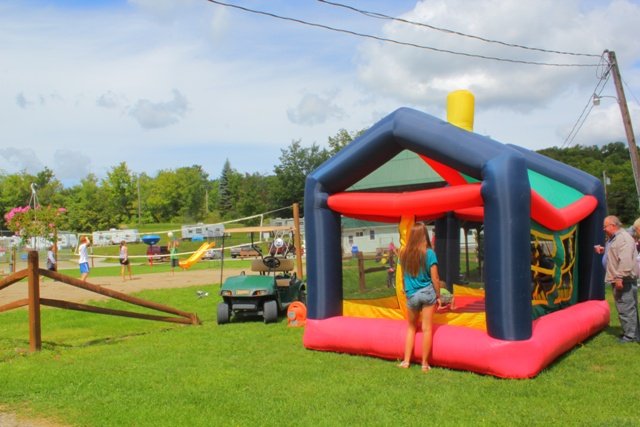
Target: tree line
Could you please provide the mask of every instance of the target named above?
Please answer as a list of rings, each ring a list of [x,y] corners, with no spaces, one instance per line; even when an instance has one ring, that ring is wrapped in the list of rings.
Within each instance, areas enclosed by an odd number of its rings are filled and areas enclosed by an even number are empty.
[[[306,147],[297,139],[281,151],[278,164],[273,167],[273,174],[239,173],[227,159],[218,178],[210,178],[200,165],[161,170],[155,176],[132,172],[125,161],[112,167],[102,180],[91,174],[81,180],[79,184],[65,188],[50,169],[46,168],[34,175],[26,172],[10,174],[0,172],[0,212],[5,213],[18,206],[26,206],[31,196],[31,183],[35,184],[40,205],[66,208],[64,227],[68,230],[88,232],[135,224],[216,222],[258,214],[290,206],[294,203],[303,201],[305,180],[308,174],[363,132],[350,132],[342,129],[334,136],[328,138],[327,148],[322,148],[315,143]],[[576,146],[562,149],[556,147],[539,150],[539,153],[582,170],[601,179],[606,175],[611,182],[606,187],[608,212],[619,216],[626,225],[631,223],[640,215],[628,150],[622,142],[616,142],[601,146]],[[291,216],[291,212],[284,211],[278,216]],[[2,229],[7,229],[3,219]]]
[[[635,184],[633,176],[629,150],[626,144],[622,142],[615,142],[600,146],[576,146],[562,149],[556,147],[539,150],[539,153],[586,172],[600,179],[604,183],[606,177],[605,193],[608,213],[619,217],[623,223],[629,225],[640,216],[639,202],[637,196]]]
[[[65,188],[48,167],[35,174],[24,172],[9,174],[0,171],[0,211],[2,215],[2,229],[7,230],[4,215],[14,207],[27,205],[31,196],[31,185],[35,184],[39,205],[66,208],[62,227],[67,230],[88,232],[138,224],[165,223],[194,223],[198,222],[215,223],[229,219],[250,216],[290,206],[295,202],[302,203],[304,196],[305,177],[363,131],[351,133],[342,129],[334,136],[328,138],[328,148],[321,148],[316,142],[305,148],[298,139],[280,151],[279,163],[273,167],[273,174],[241,173],[234,169],[228,159],[225,163],[219,177],[210,178],[200,165],[161,170],[154,176],[144,173],[133,173],[125,161],[112,167],[102,179],[90,173],[76,185]],[[281,216],[291,216],[293,212],[282,211]]]

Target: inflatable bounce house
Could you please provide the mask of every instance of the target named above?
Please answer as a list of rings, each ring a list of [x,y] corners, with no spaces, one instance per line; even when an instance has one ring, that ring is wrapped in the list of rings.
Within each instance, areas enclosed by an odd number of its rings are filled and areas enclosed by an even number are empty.
[[[605,216],[604,190],[599,179],[524,148],[507,144],[473,133],[473,95],[465,90],[449,94],[446,122],[410,108],[397,109],[307,176],[305,194],[305,223],[307,258],[308,314],[303,342],[306,348],[395,359],[402,357],[406,327],[401,270],[396,273],[396,295],[383,303],[373,300],[343,301],[341,233],[341,217],[397,224],[401,246],[414,221],[434,222],[440,274],[455,297],[456,309],[434,316],[433,348],[429,358],[432,365],[509,378],[532,378],[557,358],[608,325],[610,312],[604,297],[602,257],[594,253],[593,245],[603,243],[602,223]],[[408,149],[441,177],[439,184],[413,188],[355,191],[353,186]],[[483,228],[484,282],[477,290],[460,286],[460,222],[478,224]],[[418,331],[413,358],[419,362],[422,336]]]

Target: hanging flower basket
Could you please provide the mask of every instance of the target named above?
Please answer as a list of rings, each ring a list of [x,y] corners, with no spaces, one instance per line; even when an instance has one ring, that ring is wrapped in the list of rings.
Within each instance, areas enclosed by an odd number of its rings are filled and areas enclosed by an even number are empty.
[[[53,236],[55,229],[59,228],[64,218],[63,215],[67,210],[64,208],[56,208],[49,206],[37,206],[34,208],[28,206],[12,208],[4,217],[8,229],[12,231],[21,238],[21,243],[27,246],[31,246],[35,249],[37,238],[39,237],[47,239]]]

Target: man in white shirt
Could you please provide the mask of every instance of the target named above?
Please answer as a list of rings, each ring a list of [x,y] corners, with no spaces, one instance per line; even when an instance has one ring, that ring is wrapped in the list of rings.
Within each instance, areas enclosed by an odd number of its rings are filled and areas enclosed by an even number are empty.
[[[603,228],[608,237],[606,263],[605,282],[611,284],[613,288],[613,294],[623,333],[619,339],[619,343],[640,342],[640,321],[638,315],[637,285],[638,269],[637,259],[638,253],[634,239],[627,231],[623,229],[620,220],[615,216],[610,215],[604,219]]]

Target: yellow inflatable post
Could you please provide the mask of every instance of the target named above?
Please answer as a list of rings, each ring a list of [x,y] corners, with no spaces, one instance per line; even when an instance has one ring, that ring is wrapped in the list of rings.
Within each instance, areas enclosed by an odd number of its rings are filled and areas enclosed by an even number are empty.
[[[396,264],[396,274],[395,278],[396,284],[396,294],[398,301],[398,305],[405,319],[407,315],[406,300],[403,283],[403,276],[402,269],[399,258]],[[398,252],[399,253],[405,245],[407,241],[409,231],[415,222],[415,217],[412,215],[403,215],[398,226],[400,245]]]
[[[474,117],[474,96],[469,90],[458,90],[450,93],[447,97],[447,121],[452,124],[468,131],[473,131]]]

